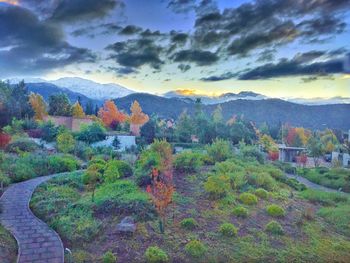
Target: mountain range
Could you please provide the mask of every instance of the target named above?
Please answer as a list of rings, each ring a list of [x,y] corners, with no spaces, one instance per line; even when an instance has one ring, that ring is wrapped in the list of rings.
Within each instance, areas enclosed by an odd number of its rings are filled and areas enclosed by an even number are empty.
[[[278,125],[281,123],[288,123],[294,126],[301,126],[313,129],[336,128],[344,130],[349,130],[350,126],[350,98],[345,98],[339,97],[323,100],[316,98],[313,100],[295,99],[298,103],[294,103],[291,101],[279,99],[275,99],[256,93],[248,91],[244,91],[239,93],[226,93],[219,96],[208,96],[191,94],[187,95],[177,91],[168,92],[160,96],[144,93],[137,93],[131,90],[115,84],[102,84],[79,78],[65,78],[53,81],[48,81],[41,79],[25,79],[26,85],[30,91],[41,94],[47,101],[49,96],[61,92],[66,93],[72,103],[80,99],[84,106],[90,99],[96,106],[101,106],[106,99],[114,99],[119,109],[129,112],[130,105],[135,100],[139,101],[144,111],[149,115],[156,114],[160,117],[176,119],[185,109],[190,114],[194,113],[195,101],[197,98],[201,98],[203,105],[203,109],[210,115],[219,103],[222,107],[224,119],[228,119],[234,115],[243,115],[246,119],[254,121],[258,124],[265,122],[271,125]],[[20,79],[11,79],[10,84],[18,83]]]

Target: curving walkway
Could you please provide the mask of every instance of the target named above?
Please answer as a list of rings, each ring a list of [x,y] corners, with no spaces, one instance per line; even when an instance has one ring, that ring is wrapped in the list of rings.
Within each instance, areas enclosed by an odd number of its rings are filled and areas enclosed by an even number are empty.
[[[7,189],[0,199],[0,208],[1,206],[0,220],[1,224],[13,234],[17,241],[18,245],[18,254],[17,263],[24,263],[29,262],[32,263],[64,263],[64,250],[62,242],[58,234],[42,221],[36,217],[34,215],[29,208],[29,203],[32,195],[36,187],[42,183],[54,177],[62,174],[57,174],[48,176],[40,177],[12,185]]]
[[[298,182],[303,184],[307,187],[312,189],[317,190],[328,192],[340,193],[347,194],[347,193],[330,188],[314,183],[303,177],[298,175],[291,174],[285,173],[285,174],[288,178],[292,178],[297,180]]]

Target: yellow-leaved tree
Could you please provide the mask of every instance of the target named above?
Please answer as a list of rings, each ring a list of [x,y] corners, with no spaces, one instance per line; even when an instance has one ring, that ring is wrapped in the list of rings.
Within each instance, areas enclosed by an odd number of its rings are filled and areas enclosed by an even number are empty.
[[[83,109],[79,102],[77,101],[72,107],[72,116],[78,118],[84,118],[85,116],[84,110]]]
[[[135,100],[132,104],[130,110],[131,110],[130,123],[135,125],[139,125],[141,126],[147,122],[148,122],[149,118],[150,117],[146,114],[142,112],[142,109],[139,103]]]
[[[29,97],[29,101],[31,105],[33,110],[35,113],[34,118],[37,120],[43,120],[43,117],[48,115],[46,108],[46,104],[42,96],[38,94],[34,93],[31,93]]]

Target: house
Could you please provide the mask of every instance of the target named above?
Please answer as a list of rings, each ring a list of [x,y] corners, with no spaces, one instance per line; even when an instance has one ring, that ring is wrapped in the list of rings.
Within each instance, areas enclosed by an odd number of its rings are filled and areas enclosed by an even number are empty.
[[[350,155],[347,153],[332,152],[331,156],[332,162],[333,163],[338,163],[344,167],[350,167]]]
[[[45,121],[51,121],[56,126],[62,125],[74,132],[79,131],[80,131],[82,125],[89,125],[93,123],[94,122],[93,119],[87,117],[85,118],[81,118],[62,116],[46,116],[42,119]]]
[[[287,146],[284,144],[280,144],[278,145],[279,153],[279,161],[286,162],[294,162],[296,161],[296,157],[300,155],[302,153],[306,151],[306,148],[302,147],[295,147]]]

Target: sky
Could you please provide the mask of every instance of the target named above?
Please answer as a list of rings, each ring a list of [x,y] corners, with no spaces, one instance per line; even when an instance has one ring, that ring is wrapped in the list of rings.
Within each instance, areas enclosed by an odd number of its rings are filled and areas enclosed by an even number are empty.
[[[0,79],[19,77],[38,77],[50,80],[66,77],[80,77],[103,83],[115,83],[137,91],[161,94],[171,90],[196,94],[217,95],[228,92],[253,91],[270,97],[289,98],[317,98],[350,97],[350,69],[343,66],[350,63],[350,0],[205,0],[21,0],[0,0]]]

